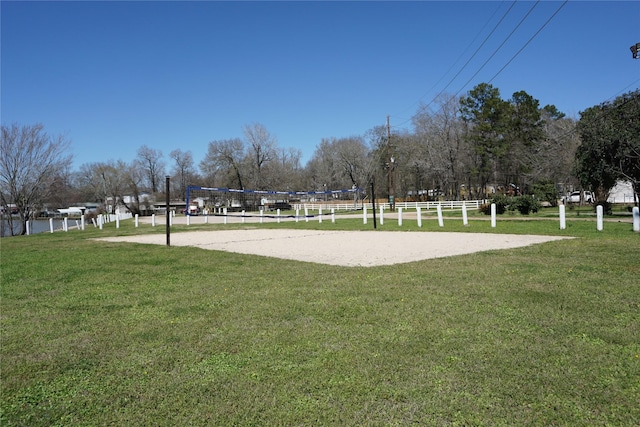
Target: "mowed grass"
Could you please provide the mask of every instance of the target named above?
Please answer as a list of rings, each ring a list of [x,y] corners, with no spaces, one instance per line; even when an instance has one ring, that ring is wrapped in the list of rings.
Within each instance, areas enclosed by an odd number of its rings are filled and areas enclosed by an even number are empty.
[[[502,221],[492,230],[488,221],[472,221],[470,227],[446,219],[444,231],[558,234],[577,238],[527,247],[372,268],[344,268],[192,248],[97,242],[89,237],[164,231],[163,227],[135,227],[127,220],[117,231],[112,223],[107,228],[1,239],[1,426],[207,426],[432,425],[436,426],[511,425],[631,426],[640,424],[640,234],[631,232],[631,223],[605,223],[603,232],[596,232],[594,221],[571,221],[562,232],[555,221]],[[268,224],[263,227],[372,229],[358,220]],[[414,223],[386,221],[383,230],[418,230]],[[177,226],[171,232],[261,225]],[[440,230],[435,220],[425,221],[422,231]]]

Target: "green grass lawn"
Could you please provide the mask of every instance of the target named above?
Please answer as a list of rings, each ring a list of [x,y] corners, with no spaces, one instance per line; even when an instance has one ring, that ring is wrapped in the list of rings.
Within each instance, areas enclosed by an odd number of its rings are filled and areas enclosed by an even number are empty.
[[[421,231],[499,232],[566,235],[578,238],[519,248],[373,268],[346,268],[190,248],[91,241],[90,237],[150,232],[150,225],[136,229],[128,220],[117,231],[112,223],[104,228],[1,239],[1,369],[0,426],[207,426],[432,425],[437,426],[512,425],[631,426],[640,424],[640,234],[631,232],[631,223],[608,222],[599,233],[593,221],[568,221],[568,229],[559,231],[557,221],[502,221],[492,230],[488,221],[472,220],[469,227],[447,218],[443,230],[430,218]],[[335,229],[372,229],[356,218],[337,221],[266,224],[257,226]],[[230,225],[175,226],[172,232],[238,227]],[[402,227],[387,220],[382,230],[418,230],[413,220]],[[151,231],[164,234],[164,226]]]

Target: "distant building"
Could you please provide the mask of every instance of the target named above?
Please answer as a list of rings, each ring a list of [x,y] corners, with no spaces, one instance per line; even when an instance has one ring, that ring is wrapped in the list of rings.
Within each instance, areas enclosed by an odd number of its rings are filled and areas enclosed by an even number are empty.
[[[634,203],[634,194],[633,187],[631,183],[627,181],[618,181],[615,186],[611,190],[609,196],[607,200],[609,203],[632,204]]]

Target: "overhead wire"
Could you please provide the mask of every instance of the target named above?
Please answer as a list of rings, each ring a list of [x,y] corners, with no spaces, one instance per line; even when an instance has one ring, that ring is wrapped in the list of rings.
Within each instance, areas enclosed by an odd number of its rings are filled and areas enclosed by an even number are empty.
[[[511,37],[534,10],[541,0],[538,0],[529,10],[516,26],[481,66],[453,96],[457,96],[479,73],[493,58],[497,53]],[[565,0],[562,4],[546,21],[522,47],[509,60],[492,78],[492,80],[504,70],[548,24],[559,12],[569,0]],[[472,58],[469,59],[463,66],[454,77],[438,94],[433,100],[429,102],[425,108],[428,108],[448,87],[459,75],[466,67]],[[514,2],[491,32],[476,51],[473,56],[478,52],[495,30],[505,18],[516,2]],[[391,127],[398,128],[412,119],[408,119]],[[438,111],[442,109],[439,107]]]
[[[539,4],[541,0],[537,0],[536,2],[529,10],[507,37],[503,41],[494,51],[489,57],[482,65],[453,96],[457,96],[482,70],[504,45],[511,37]]]
[[[515,5],[517,0],[512,2],[511,6],[509,8],[503,15],[499,21],[485,38],[480,45],[456,74],[438,94],[434,99],[441,95],[468,65],[482,48],[497,29]],[[460,55],[449,68],[431,88],[418,99],[421,100],[429,93],[448,75],[458,62],[469,50],[502,6],[500,5],[489,18],[473,39],[462,52]],[[427,108],[434,101],[432,100],[427,104]]]
[[[560,6],[547,20],[529,39],[509,60],[487,83],[490,83],[510,64],[529,44],[546,26],[560,11],[568,2],[568,0],[565,0]]]

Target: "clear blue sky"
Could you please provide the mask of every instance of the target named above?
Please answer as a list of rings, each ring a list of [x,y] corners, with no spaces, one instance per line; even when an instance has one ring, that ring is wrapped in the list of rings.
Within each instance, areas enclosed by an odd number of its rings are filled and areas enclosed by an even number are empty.
[[[1,1],[1,104],[2,124],[43,124],[52,135],[65,134],[72,142],[75,169],[84,163],[114,160],[132,161],[142,144],[161,150],[166,157],[175,148],[192,151],[196,166],[205,155],[209,141],[241,137],[244,124],[261,123],[277,138],[279,147],[302,149],[304,165],[323,138],[359,135],[391,118],[392,125],[408,129],[420,102],[428,103],[441,92],[462,94],[481,82],[491,81],[506,99],[522,89],[544,104],[553,104],[570,116],[640,86],[640,59],[633,61],[629,47],[640,40],[640,2],[590,1],[569,1],[543,29],[544,24],[564,3],[553,1],[541,1],[512,35],[508,36],[536,3],[519,0],[484,45],[478,48],[514,2],[420,2],[166,2],[158,1],[136,2],[24,2]],[[529,44],[500,72],[512,57],[542,28]],[[501,43],[503,47],[489,59]]]

